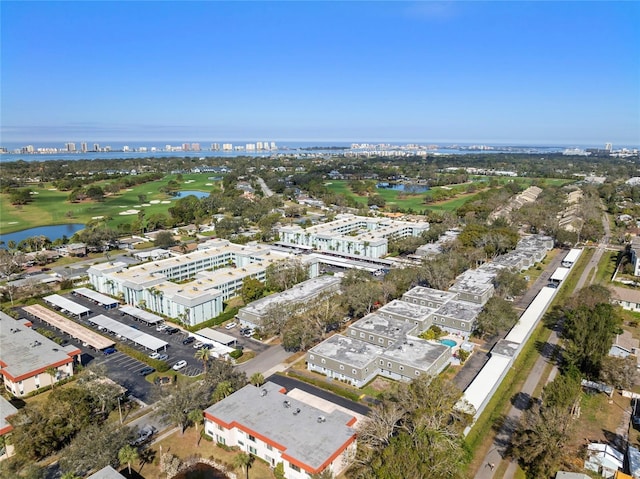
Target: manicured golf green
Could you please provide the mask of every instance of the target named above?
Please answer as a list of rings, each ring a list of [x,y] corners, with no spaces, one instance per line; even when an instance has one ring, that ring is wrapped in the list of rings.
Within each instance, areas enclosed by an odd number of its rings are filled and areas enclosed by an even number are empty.
[[[29,205],[17,206],[11,205],[7,194],[0,194],[0,234],[8,233],[39,226],[72,223],[86,223],[99,216],[110,217],[108,224],[113,227],[123,223],[132,222],[137,218],[137,210],[143,209],[147,216],[156,213],[165,213],[177,199],[159,192],[160,188],[177,176],[169,175],[161,180],[138,185],[128,190],[122,190],[118,194],[105,197],[104,202],[87,201],[72,203],[67,200],[69,193],[54,190],[50,184],[29,186],[32,190],[34,199]],[[208,179],[217,175],[210,173],[201,174],[184,174],[180,189],[209,192],[219,189],[222,182]],[[146,195],[145,202],[141,203],[138,195]],[[98,185],[103,186],[110,181],[100,181]],[[120,214],[128,211],[133,214]]]

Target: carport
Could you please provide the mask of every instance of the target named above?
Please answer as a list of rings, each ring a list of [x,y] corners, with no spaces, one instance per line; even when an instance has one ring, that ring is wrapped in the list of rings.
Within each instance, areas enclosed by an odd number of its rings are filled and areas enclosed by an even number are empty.
[[[161,317],[149,312],[133,306],[125,305],[119,308],[121,312],[126,314],[149,325],[154,325],[164,321],[164,318]]]
[[[114,341],[99,334],[46,308],[40,305],[23,306],[23,310],[32,316],[40,320],[78,340],[90,346],[96,350],[102,350],[106,348],[114,346]]]
[[[87,288],[78,288],[73,290],[72,294],[82,296],[103,307],[106,309],[112,309],[117,307],[119,303],[118,301],[110,297]]]
[[[232,336],[210,328],[204,328],[194,333],[208,339],[223,345],[228,346],[237,342],[236,338]]]
[[[147,334],[127,325],[123,324],[104,315],[100,315],[89,319],[90,322],[115,334],[119,337],[125,338],[149,350],[156,351],[162,349],[166,349],[168,343],[151,335]]]
[[[91,310],[75,302],[61,296],[57,294],[55,294],[44,297],[44,301],[64,312],[66,312],[73,316],[80,318],[84,316],[88,316],[91,312]]]

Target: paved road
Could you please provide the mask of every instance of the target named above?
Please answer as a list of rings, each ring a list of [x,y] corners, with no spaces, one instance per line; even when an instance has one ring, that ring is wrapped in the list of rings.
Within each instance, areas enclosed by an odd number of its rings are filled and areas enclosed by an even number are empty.
[[[481,468],[476,474],[475,479],[492,479],[504,457],[509,463],[507,471],[503,478],[512,477],[517,467],[517,463],[511,461],[506,455],[506,450],[511,441],[511,437],[523,411],[527,409],[533,393],[540,380],[548,362],[553,356],[558,339],[557,332],[553,331],[544,347],[541,355],[536,362],[520,392],[513,398],[511,407],[501,428],[495,438],[489,451],[484,457]],[[549,264],[545,270],[536,281],[533,286],[521,299],[516,305],[520,308],[525,309],[542,288],[547,284],[550,276],[560,264],[565,254],[561,251]],[[488,465],[493,463],[496,467],[492,469]]]
[[[261,177],[257,178],[258,183],[259,183],[264,195],[266,198],[270,197],[274,195],[273,191],[269,189],[269,188]]]
[[[248,362],[239,364],[236,368],[247,373],[247,377],[251,377],[251,375],[258,372],[265,376],[272,374],[277,371],[282,371],[289,366],[282,363],[292,354],[284,350],[285,349],[280,345],[272,345]],[[249,345],[253,350],[253,344]]]
[[[511,441],[511,437],[517,425],[524,410],[528,409],[532,395],[542,378],[543,373],[548,362],[552,361],[559,341],[557,332],[554,328],[540,355],[520,392],[514,397],[513,405],[508,414],[503,425],[499,431],[491,448],[484,458],[481,468],[476,475],[475,479],[492,479],[499,465],[504,459],[508,464],[502,479],[513,479],[518,469],[517,463],[506,456],[505,452]],[[603,212],[603,223],[605,235],[599,245],[576,285],[574,292],[582,288],[590,277],[592,269],[596,272],[598,263],[609,240],[610,233],[607,215]],[[552,380],[558,372],[555,365],[546,381]],[[495,469],[490,468],[487,464],[495,464]]]
[[[268,381],[278,384],[284,387],[289,391],[296,389],[302,390],[345,408],[353,411],[359,414],[366,415],[370,412],[370,409],[366,406],[347,399],[299,380],[292,378],[279,375],[272,375],[267,378]]]

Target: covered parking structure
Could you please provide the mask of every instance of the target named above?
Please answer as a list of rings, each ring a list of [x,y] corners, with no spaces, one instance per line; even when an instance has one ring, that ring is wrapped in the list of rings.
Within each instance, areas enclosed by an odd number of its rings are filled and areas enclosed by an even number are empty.
[[[117,307],[119,303],[117,300],[105,295],[92,290],[88,288],[78,288],[73,290],[72,294],[84,297],[97,304],[107,309],[112,309]]]
[[[207,339],[223,345],[228,346],[235,344],[238,341],[235,337],[207,327],[208,328],[203,328],[194,333]]]
[[[48,324],[52,327],[63,332],[96,350],[102,350],[114,346],[114,341],[95,332],[57,313],[52,311],[41,305],[24,306],[23,309],[27,314],[40,320]]]
[[[149,350],[156,351],[162,349],[166,349],[168,343],[151,335],[119,322],[104,315],[99,315],[88,320],[97,326],[115,334],[117,337],[121,337],[131,341]]]
[[[91,310],[75,302],[61,296],[57,294],[53,294],[43,298],[44,301],[58,309],[72,316],[78,317],[80,319],[85,316],[89,316]]]
[[[145,323],[148,325],[155,325],[164,321],[164,318],[161,317],[152,313],[133,306],[125,305],[121,306],[119,310],[123,313],[129,315],[135,319]]]

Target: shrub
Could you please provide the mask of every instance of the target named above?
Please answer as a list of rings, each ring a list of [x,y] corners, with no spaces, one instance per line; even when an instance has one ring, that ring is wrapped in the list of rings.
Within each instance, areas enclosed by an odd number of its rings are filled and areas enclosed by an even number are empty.
[[[230,357],[234,359],[238,359],[239,358],[243,355],[243,351],[239,349],[236,349],[230,353],[229,354]]]

